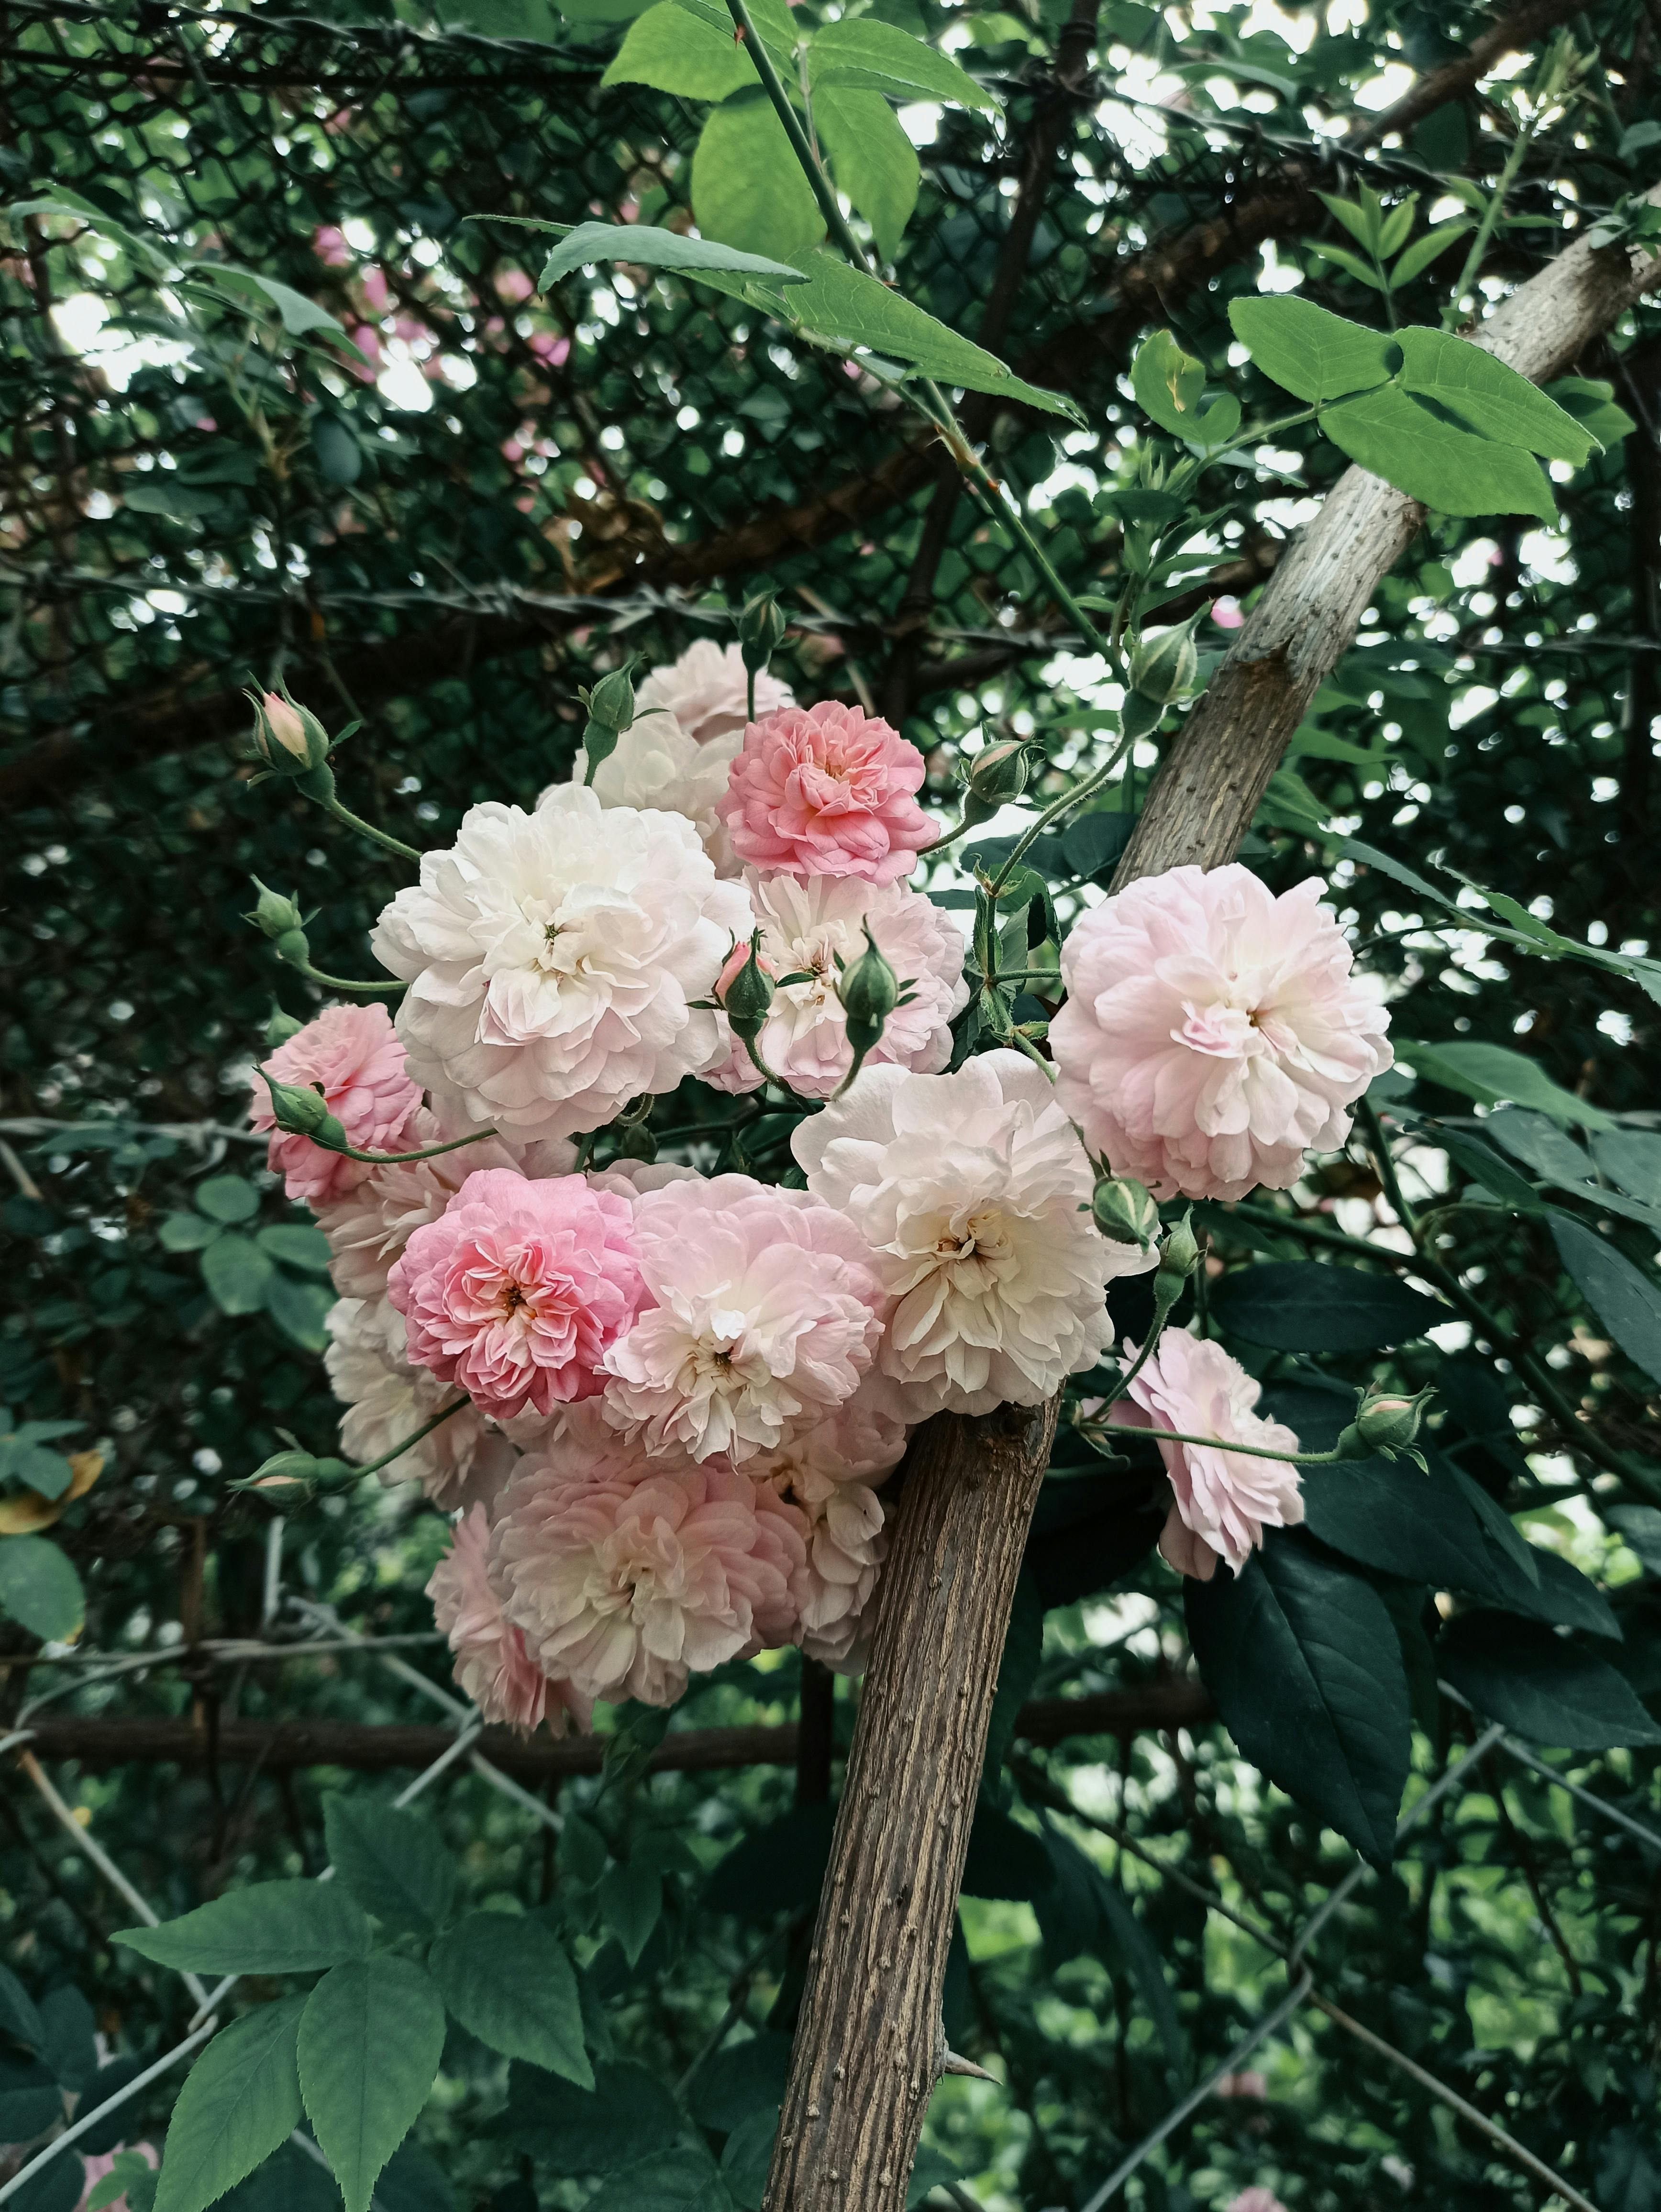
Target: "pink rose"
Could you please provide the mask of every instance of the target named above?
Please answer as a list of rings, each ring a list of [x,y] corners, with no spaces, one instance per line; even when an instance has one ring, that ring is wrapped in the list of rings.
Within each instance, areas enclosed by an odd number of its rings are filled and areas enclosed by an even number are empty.
[[[484,1504],[476,1503],[454,1525],[449,1548],[431,1577],[426,1593],[434,1601],[435,1625],[447,1638],[454,1657],[454,1679],[489,1723],[504,1723],[527,1734],[546,1718],[552,1735],[563,1735],[574,1721],[579,1731],[588,1728],[593,1705],[566,1681],[547,1676],[528,1654],[521,1632],[504,1621],[501,1602],[485,1572],[491,1528]]]
[[[328,1007],[264,1061],[261,1068],[278,1081],[319,1091],[355,1148],[394,1154],[404,1148],[406,1128],[422,1102],[422,1091],[406,1073],[405,1048],[383,1005]],[[372,1173],[372,1165],[324,1149],[303,1136],[276,1132],[269,1091],[256,1076],[249,1116],[255,1131],[271,1130],[267,1164],[284,1176],[288,1197],[318,1203],[341,1197]]]
[[[546,1417],[560,1405],[598,1393],[603,1378],[596,1372],[608,1347],[628,1328],[641,1301],[643,1287],[630,1243],[631,1208],[626,1199],[593,1189],[576,1175],[530,1181],[509,1170],[486,1170],[471,1176],[439,1218],[415,1231],[388,1275],[388,1297],[406,1321],[408,1359],[465,1389],[485,1413],[509,1419],[530,1407]]]
[[[867,719],[861,709],[827,701],[808,709],[789,707],[746,727],[742,748],[733,765],[727,797],[718,805],[739,857],[760,869],[800,875],[859,876],[878,884],[893,883],[910,874],[917,853],[935,834],[915,797],[926,777],[922,755],[883,720]]]

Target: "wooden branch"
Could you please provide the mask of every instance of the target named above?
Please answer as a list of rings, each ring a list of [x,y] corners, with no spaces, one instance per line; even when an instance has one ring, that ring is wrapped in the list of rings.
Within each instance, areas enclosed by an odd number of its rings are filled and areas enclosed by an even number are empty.
[[[272,1772],[327,1765],[361,1771],[423,1770],[453,1742],[453,1731],[441,1725],[369,1724],[325,1719],[274,1722],[222,1718],[215,1733],[189,1717],[82,1717],[49,1711],[34,1723],[27,1747],[42,1760],[70,1760],[99,1771],[135,1764],[252,1765]],[[1215,1717],[1210,1698],[1199,1682],[1179,1678],[1140,1688],[1031,1701],[1020,1711],[1015,1734],[1027,1742],[1046,1747],[1074,1738],[1199,1726]],[[802,1747],[794,1724],[671,1731],[648,1760],[652,1771],[713,1771],[759,1765],[796,1766]],[[496,1766],[526,1780],[598,1773],[601,1769],[605,1738],[520,1736],[506,1729],[486,1729],[476,1746]]]
[[[1358,466],[1347,471],[1283,560],[1163,762],[1141,820],[1114,879],[1116,887],[1178,865],[1218,866],[1233,857],[1290,739],[1320,685],[1350,647],[1372,595],[1421,529],[1427,511],[1419,503]],[[1582,238],[1508,298],[1471,339],[1537,383],[1561,373],[1642,294],[1661,279],[1661,258],[1646,258],[1619,247],[1594,249]],[[1661,186],[1647,197],[1661,203]]]

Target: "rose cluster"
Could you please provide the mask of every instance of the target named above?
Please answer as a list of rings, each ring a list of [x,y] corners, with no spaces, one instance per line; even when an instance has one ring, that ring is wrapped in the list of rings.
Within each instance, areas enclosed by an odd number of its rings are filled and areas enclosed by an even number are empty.
[[[337,1290],[327,1358],[349,1456],[421,1485],[456,1520],[429,1590],[462,1685],[491,1720],[582,1726],[595,1698],[672,1702],[694,1673],[782,1644],[847,1669],[860,1665],[885,1547],[885,1485],[922,1419],[1042,1402],[1110,1353],[1109,1283],[1156,1266],[1156,1249],[1104,1235],[1091,1209],[1098,1173],[1138,1176],[1156,1195],[1223,1196],[1293,1180],[1307,1146],[1342,1142],[1349,1104],[1388,1060],[1382,1011],[1353,983],[1346,942],[1312,884],[1276,900],[1244,868],[1174,870],[1086,912],[1062,949],[1068,1000],[1050,1030],[1056,1065],[1001,1047],[950,1067],[953,1020],[970,998],[958,923],[906,880],[934,833],[918,801],[923,761],[886,723],[832,702],[803,709],[764,673],[751,720],[740,651],[702,644],[641,685],[635,719],[593,774],[548,787],[532,808],[482,803],[380,915],[374,949],[405,988],[394,1021],[381,1006],[331,1006],[271,1054],[262,1073],[322,1098],[349,1151],[279,1127],[259,1084],[255,1125],[271,1129],[271,1159],[328,1236]],[[589,1166],[592,1135],[691,1079],[736,1094],[772,1076],[804,1103],[782,1180],[619,1157]],[[1172,1494],[1165,1556],[1188,1573],[1242,1563],[1263,1527],[1299,1517],[1295,1468],[1219,1448],[1163,1445]],[[1172,1333],[1110,1418],[1245,1444],[1291,1435],[1251,1413],[1256,1386],[1216,1346]],[[873,945],[903,986],[874,1044],[850,1039],[843,977]],[[741,969],[767,978],[764,1011],[745,1024],[724,1010]]]

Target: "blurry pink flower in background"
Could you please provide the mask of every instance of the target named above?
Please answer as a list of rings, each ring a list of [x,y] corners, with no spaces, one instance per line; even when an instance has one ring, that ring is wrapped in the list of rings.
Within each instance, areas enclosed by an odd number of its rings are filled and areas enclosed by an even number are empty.
[[[630,1206],[618,1195],[593,1190],[577,1176],[529,1180],[511,1170],[485,1170],[470,1176],[441,1218],[415,1231],[388,1277],[388,1297],[406,1320],[409,1358],[468,1392],[484,1412],[505,1419],[532,1406],[543,1414],[600,1389],[599,1363],[606,1349],[632,1321],[642,1296],[641,1277],[630,1248]]]
[[[538,360],[553,368],[562,367],[570,354],[570,342],[569,337],[549,331],[533,331],[526,342],[529,349]]]
[[[378,317],[386,313],[389,299],[389,289],[384,272],[380,267],[372,265],[362,270],[358,281],[360,292],[370,313]]]
[[[491,1527],[484,1504],[476,1503],[454,1525],[449,1547],[431,1577],[425,1594],[434,1601],[435,1625],[447,1638],[454,1657],[454,1679],[489,1723],[506,1724],[527,1733],[546,1718],[552,1735],[563,1735],[574,1720],[580,1730],[589,1726],[593,1704],[566,1682],[548,1676],[529,1655],[520,1631],[504,1621],[502,1605],[485,1572]]]
[[[380,334],[374,328],[368,325],[359,325],[349,332],[352,341],[373,368],[379,364],[382,357]]]
[[[510,304],[518,304],[532,296],[536,288],[532,278],[525,270],[516,268],[508,268],[496,271],[493,280],[495,289],[500,299]]]
[[[1220,1555],[1238,1572],[1262,1539],[1263,1528],[1294,1525],[1305,1517],[1299,1468],[1287,1462],[1191,1443],[1160,1443],[1159,1448],[1176,1498],[1159,1545],[1163,1556],[1178,1572],[1202,1580],[1210,1579]],[[1171,1430],[1292,1453],[1299,1449],[1297,1436],[1287,1425],[1255,1413],[1262,1386],[1218,1343],[1171,1328],[1161,1335],[1154,1352],[1107,1416],[1110,1425]],[[1123,1347],[1128,1363],[1137,1355],[1129,1340]]]
[[[1227,2212],[1286,2212],[1286,2209],[1270,2190],[1263,2186],[1254,2185],[1239,2193],[1228,2206]]]
[[[358,1149],[393,1153],[402,1150],[404,1132],[422,1102],[422,1092],[405,1071],[405,1050],[383,1005],[328,1007],[275,1051],[261,1066],[278,1082],[319,1091],[331,1113],[341,1122],[349,1141]],[[271,1131],[267,1165],[284,1176],[289,1198],[323,1201],[339,1197],[368,1177],[373,1166],[324,1149],[305,1137],[276,1131],[269,1091],[258,1075],[253,1079],[250,1119],[255,1131]]]
[[[1216,2083],[1214,2094],[1219,2096],[1262,2100],[1268,2097],[1268,2085],[1266,2077],[1262,2072],[1249,2070],[1225,2075]]]
[[[881,884],[910,875],[918,850],[936,834],[914,796],[924,781],[923,757],[885,721],[833,701],[808,708],[788,708],[748,726],[721,811],[739,856],[759,869],[804,875],[857,876]]]
[[[313,234],[313,250],[318,258],[329,267],[344,267],[350,264],[354,256],[340,227],[330,225],[319,227]]]
[[[1231,596],[1223,596],[1215,602],[1212,609],[1212,619],[1217,626],[1228,629],[1237,629],[1243,626],[1244,616],[1238,600]]]
[[[1238,1200],[1256,1185],[1288,1188],[1300,1176],[1306,1151],[1341,1147],[1351,1127],[1350,1105],[1392,1061],[1386,1009],[1368,981],[1353,975],[1353,951],[1314,878],[1276,897],[1245,866],[1232,864],[1209,871],[1183,866],[1131,884],[1078,918],[1062,948],[1061,966],[1069,996],[1050,1027],[1060,1103],[1115,1174],[1138,1178],[1158,1196]]]
[[[160,2157],[155,2149],[146,2141],[130,2145],[118,2144],[113,2151],[104,2154],[82,2154],[85,2185],[75,2212],[85,2212],[89,2199],[99,2183],[106,2179],[114,2169],[116,2158],[124,2153],[140,2155],[153,2170],[159,2169]],[[129,2200],[125,2194],[110,2202],[104,2212],[128,2212]]]

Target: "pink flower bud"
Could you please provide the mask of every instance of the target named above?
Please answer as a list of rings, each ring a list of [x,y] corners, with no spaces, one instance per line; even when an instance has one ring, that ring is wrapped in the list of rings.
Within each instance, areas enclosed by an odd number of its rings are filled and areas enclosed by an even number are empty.
[[[267,727],[271,736],[283,749],[298,760],[307,761],[309,757],[307,738],[300,714],[294,706],[275,694],[266,691],[262,694],[261,703]]]

